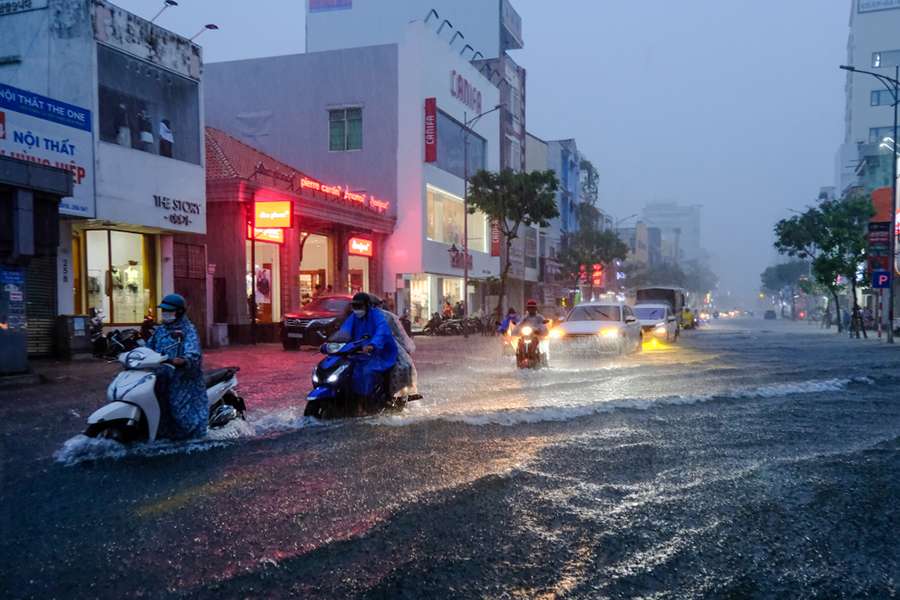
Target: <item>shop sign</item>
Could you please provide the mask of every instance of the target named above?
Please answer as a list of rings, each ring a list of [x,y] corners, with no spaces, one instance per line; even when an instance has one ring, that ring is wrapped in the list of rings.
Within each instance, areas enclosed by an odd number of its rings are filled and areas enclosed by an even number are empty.
[[[284,228],[255,228],[255,235],[251,235],[251,227],[248,223],[247,230],[247,240],[255,239],[257,241],[283,244],[285,240]]]
[[[373,241],[368,239],[354,237],[349,239],[348,246],[348,253],[351,255],[367,257],[371,258],[374,254]]]
[[[437,121],[437,107],[436,98],[431,97],[425,99],[425,117],[424,130],[425,152],[425,162],[432,163],[437,161],[437,142],[438,138]]]
[[[501,254],[501,247],[502,233],[498,220],[491,220],[491,257],[499,257]]]
[[[352,9],[352,0],[309,0],[309,12],[312,13],[339,10],[347,10]]]
[[[92,117],[89,110],[0,83],[0,156],[6,156],[42,165],[60,168],[70,172],[73,179],[73,197],[62,198],[59,210],[61,214],[85,217],[95,217],[94,194]]]
[[[3,1],[0,1],[0,16],[10,15],[12,14],[47,8],[48,4],[48,0],[7,0]]]
[[[863,13],[894,9],[900,8],[900,0],[858,0],[858,12]]]
[[[592,267],[592,275],[591,279],[593,287],[603,288],[605,284],[605,273],[604,268],[602,264],[594,264]]]
[[[455,70],[451,70],[451,94],[457,99],[477,114],[482,113],[482,93],[469,82],[468,80]]]
[[[25,288],[25,273],[23,268],[11,266],[0,266],[0,320],[0,328],[9,331],[23,331],[27,329],[27,323],[26,306],[24,294]]]
[[[254,201],[254,225],[261,229],[290,228],[293,226],[293,206],[290,200],[282,201]]]
[[[320,193],[336,200],[341,200],[361,207],[365,207],[377,213],[384,213],[391,207],[389,202],[380,200],[371,195],[352,191],[345,187],[328,185],[316,180],[306,177],[302,177],[299,182],[301,191],[307,190]]]

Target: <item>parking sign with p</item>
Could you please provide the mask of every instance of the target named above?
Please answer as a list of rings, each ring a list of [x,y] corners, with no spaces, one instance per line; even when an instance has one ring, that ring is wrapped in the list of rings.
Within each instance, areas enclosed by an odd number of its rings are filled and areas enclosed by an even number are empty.
[[[872,288],[877,289],[886,289],[890,288],[891,275],[889,271],[876,270],[872,272]]]

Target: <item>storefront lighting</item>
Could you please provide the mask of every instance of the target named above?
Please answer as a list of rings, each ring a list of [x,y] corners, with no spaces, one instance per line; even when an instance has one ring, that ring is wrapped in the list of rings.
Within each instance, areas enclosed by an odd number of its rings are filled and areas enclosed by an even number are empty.
[[[354,192],[345,187],[328,185],[307,177],[302,177],[299,183],[301,191],[306,190],[322,193],[335,199],[344,200],[360,206],[367,207],[376,212],[383,213],[387,212],[390,206],[389,202],[377,199],[373,196],[362,193]]]
[[[365,205],[366,201],[366,195],[364,194],[357,193],[346,190],[345,193],[345,197],[350,201]]]
[[[358,256],[368,257],[371,258],[374,254],[373,241],[367,239],[354,237],[349,239],[348,246],[348,254]]]
[[[285,240],[284,229],[280,228],[255,228],[255,236],[251,235],[251,226],[248,224],[247,231],[247,240],[255,239],[256,241],[283,244]]]
[[[254,202],[255,219],[254,223],[256,227],[260,229],[275,228],[291,228],[293,225],[293,203],[289,200],[267,201],[257,201]]]

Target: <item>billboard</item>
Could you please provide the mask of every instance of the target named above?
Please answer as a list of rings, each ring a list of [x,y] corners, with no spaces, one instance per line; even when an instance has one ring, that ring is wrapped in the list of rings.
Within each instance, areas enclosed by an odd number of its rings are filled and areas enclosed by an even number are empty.
[[[0,155],[66,170],[72,173],[74,184],[72,197],[63,198],[58,209],[61,214],[85,217],[95,217],[94,188],[94,154],[91,112],[86,109],[4,84],[0,83]]]

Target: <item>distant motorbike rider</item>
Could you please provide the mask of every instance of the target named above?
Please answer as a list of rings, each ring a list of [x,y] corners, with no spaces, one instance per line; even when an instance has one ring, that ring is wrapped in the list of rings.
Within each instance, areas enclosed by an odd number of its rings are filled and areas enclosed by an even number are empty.
[[[501,335],[506,335],[512,326],[518,325],[519,321],[519,316],[515,308],[510,307],[506,316],[497,328],[497,333]]]
[[[398,347],[384,313],[372,307],[371,298],[367,293],[359,292],[353,296],[351,306],[352,312],[340,328],[340,335],[354,341],[366,338],[367,342],[362,351],[368,356],[356,365],[353,372],[352,389],[354,393],[368,399],[374,391],[378,378],[382,378],[397,363]]]
[[[202,365],[202,351],[196,329],[186,315],[186,302],[183,296],[176,294],[165,295],[158,307],[161,311],[162,324],[156,328],[147,344],[148,348],[168,357],[170,365],[159,367],[156,372],[156,392],[161,408],[160,436],[175,439],[187,439],[206,435],[208,416],[207,398]]]

